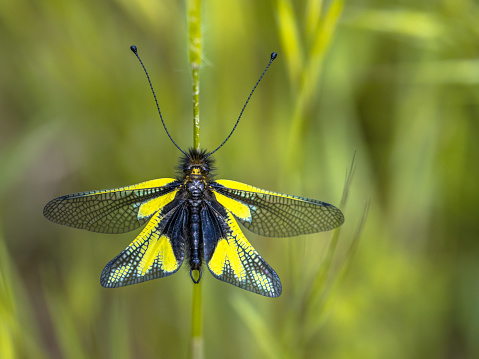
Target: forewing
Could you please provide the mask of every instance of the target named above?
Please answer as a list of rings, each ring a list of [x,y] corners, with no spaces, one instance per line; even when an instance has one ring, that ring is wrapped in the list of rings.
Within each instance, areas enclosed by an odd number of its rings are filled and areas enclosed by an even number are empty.
[[[143,225],[155,213],[162,210],[162,208],[173,200],[178,190],[179,183],[170,177],[148,181],[130,186],[113,189],[76,193],[56,198],[48,203],[43,210],[44,216],[53,222],[71,227],[104,233],[124,233],[135,229]]]
[[[163,216],[158,212],[155,214],[135,240],[123,251],[116,257],[106,265],[101,275],[100,281],[102,286],[110,288],[124,286],[142,282],[153,279],[168,276],[176,272],[180,267],[184,259],[185,253],[185,240],[187,221],[187,211],[183,205],[179,204]]]
[[[240,288],[268,297],[277,297],[281,294],[282,288],[280,280],[277,274],[261,256],[256,251],[243,234],[232,214],[228,210],[222,214],[211,207],[205,207],[200,213],[204,244],[204,254],[207,265],[210,271],[216,278],[234,285]]]
[[[278,193],[261,189],[238,182],[227,180],[220,180],[211,184],[212,189],[218,202],[232,212],[245,227],[253,232],[264,236],[281,237],[286,237],[331,230],[341,225],[344,221],[344,217],[341,211],[332,205],[318,200]]]

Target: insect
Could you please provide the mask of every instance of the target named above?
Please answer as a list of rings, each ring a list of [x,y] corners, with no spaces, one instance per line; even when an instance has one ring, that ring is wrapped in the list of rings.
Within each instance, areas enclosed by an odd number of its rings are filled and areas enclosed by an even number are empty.
[[[341,225],[345,221],[342,212],[332,205],[318,200],[272,192],[231,180],[214,180],[212,175],[213,165],[212,155],[223,146],[235,130],[244,110],[256,88],[277,54],[273,52],[268,64],[253,88],[231,132],[219,147],[210,152],[191,149],[186,153],[172,139],[163,120],[156,96],[147,71],[137,52],[137,48],[132,45],[131,50],[135,53],[148,79],[164,129],[172,142],[182,153],[179,164],[177,177],[156,179],[121,188],[82,192],[59,197],[49,202],[43,212],[46,218],[56,223],[100,233],[122,233],[134,230],[146,224],[142,231],[129,246],[107,264],[101,275],[101,285],[108,288],[125,286],[171,275],[177,272],[186,258],[194,284],[200,282],[204,262],[213,276],[243,289],[268,297],[278,297],[282,291],[281,282],[277,274],[249,243],[238,224],[259,235],[274,237],[288,237],[330,230]]]

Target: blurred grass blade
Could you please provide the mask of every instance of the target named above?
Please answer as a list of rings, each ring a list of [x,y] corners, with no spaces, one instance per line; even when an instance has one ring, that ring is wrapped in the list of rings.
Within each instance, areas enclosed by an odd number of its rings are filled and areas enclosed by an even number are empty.
[[[346,254],[342,260],[337,271],[328,288],[323,287],[324,291],[320,293],[319,292],[314,294],[314,298],[312,297],[308,307],[312,309],[306,316],[307,320],[306,327],[309,329],[305,332],[309,334],[308,340],[313,340],[318,331],[321,327],[324,321],[326,315],[335,300],[335,295],[348,272],[357,249],[368,215],[370,202],[368,200],[364,207],[362,214],[350,243]]]
[[[276,0],[275,5],[276,3],[277,22],[282,51],[281,54],[285,56],[286,62],[288,69],[288,74],[290,82],[293,88],[299,87],[299,81],[303,67],[303,61],[304,51],[301,40],[298,22],[294,12],[293,3],[289,0]]]
[[[284,172],[294,173],[294,172],[302,169],[297,167],[301,162],[296,160],[303,157],[304,146],[301,145],[302,140],[310,129],[310,125],[314,117],[312,116],[311,109],[315,102],[325,55],[331,44],[336,27],[343,8],[343,0],[336,0],[331,2],[328,9],[324,14],[324,16],[315,35],[311,40],[311,46],[305,51],[307,55],[305,61],[300,70],[293,74],[298,78],[292,83],[299,83],[299,90],[295,97],[295,105],[290,126],[288,133],[284,165]]]
[[[38,125],[27,128],[21,135],[8,145],[6,149],[0,153],[0,166],[1,170],[0,179],[0,200],[5,194],[5,193],[20,176],[31,166],[33,162],[37,160],[39,152],[49,144],[55,137],[59,131],[58,123],[50,122],[45,122]]]
[[[382,32],[424,40],[435,40],[444,39],[448,30],[441,22],[441,17],[430,12],[420,11],[397,7],[393,9],[357,8],[351,7],[345,19],[346,23],[356,27],[373,31]]]
[[[20,327],[18,317],[15,294],[13,289],[12,276],[9,257],[3,238],[3,234],[0,226],[0,319],[0,358],[11,359],[17,358],[19,355],[17,344],[21,344],[22,330]]]
[[[107,324],[109,329],[108,335],[109,343],[109,351],[111,354],[111,358],[122,359],[136,358],[136,355],[132,356],[132,347],[133,345],[130,334],[124,328],[132,327],[127,314],[127,307],[123,302],[121,297],[116,299],[109,305],[109,318],[111,318]],[[127,304],[129,307],[130,303]]]
[[[308,60],[305,73],[309,75],[304,77],[304,86],[303,91],[306,95],[315,93],[318,86],[318,81],[320,77],[323,66],[324,57],[332,43],[339,19],[342,13],[344,4],[344,0],[336,0],[331,2],[325,15],[314,38],[308,54]]]
[[[5,359],[28,358],[47,358],[40,344],[41,338],[36,332],[35,321],[32,320],[31,305],[26,299],[27,297],[21,287],[20,277],[16,272],[12,264],[11,257],[4,241],[3,228],[0,222],[0,358]]]
[[[306,297],[305,308],[309,308],[312,307],[314,302],[317,302],[318,298],[325,293],[329,275],[331,274],[331,268],[336,251],[341,230],[342,227],[338,227],[333,231],[326,255],[319,268],[315,276],[315,278],[308,292],[305,296]],[[355,171],[355,155],[354,153],[349,171],[347,171],[343,192],[339,207],[344,213],[344,209],[346,206],[349,195],[349,193]],[[347,218],[345,223],[347,223]]]
[[[270,358],[272,359],[285,358],[284,348],[280,339],[273,334],[271,323],[267,323],[264,316],[255,308],[251,304],[245,296],[234,295],[233,300],[233,307],[246,325],[251,335],[250,337],[254,338],[258,347],[262,350],[261,357],[264,358]]]
[[[306,19],[305,24],[305,28],[304,30],[308,37],[308,41],[314,39],[316,33],[317,33],[320,22],[322,16],[322,12],[323,0],[308,0],[305,7],[305,17]]]
[[[64,358],[75,359],[84,359],[89,358],[88,350],[85,346],[81,339],[82,337],[81,333],[78,329],[77,323],[69,305],[68,301],[64,300],[64,296],[58,295],[53,291],[48,291],[45,298],[49,309],[50,316],[54,329],[56,339]],[[46,284],[44,288],[49,288]],[[46,277],[53,277],[51,276],[43,276]]]

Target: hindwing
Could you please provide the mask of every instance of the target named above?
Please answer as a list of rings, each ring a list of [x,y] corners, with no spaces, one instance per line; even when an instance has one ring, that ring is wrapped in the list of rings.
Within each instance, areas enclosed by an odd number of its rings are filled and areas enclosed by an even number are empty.
[[[185,242],[187,233],[188,211],[183,203],[179,203],[166,213],[157,212],[150,220],[143,230],[129,246],[116,257],[106,265],[101,275],[101,284],[105,287],[116,287],[125,286],[171,275],[179,269],[184,259],[185,253]]]
[[[210,271],[216,278],[229,283],[246,290],[251,291],[269,297],[276,297],[280,295],[282,290],[280,279],[276,273],[266,261],[262,258],[248,241],[239,227],[234,217],[229,209],[221,210],[216,209],[212,206],[205,206],[200,213],[203,241],[204,239],[204,252],[205,260]]]

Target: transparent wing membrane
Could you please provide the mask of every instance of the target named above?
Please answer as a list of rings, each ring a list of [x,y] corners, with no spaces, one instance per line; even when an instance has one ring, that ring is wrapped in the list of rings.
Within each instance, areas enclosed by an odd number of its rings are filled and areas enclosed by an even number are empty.
[[[295,236],[331,230],[341,225],[344,221],[344,216],[339,209],[327,203],[309,198],[293,196],[274,192],[261,189],[238,182],[227,180],[221,180],[212,184],[213,191],[227,198],[226,200],[217,197],[220,203],[229,203],[232,212],[248,230],[264,236],[279,237]]]
[[[45,207],[43,212],[46,218],[56,223],[90,231],[104,233],[124,233],[140,227],[158,210],[172,200],[172,195],[178,187],[172,179],[160,179],[146,182],[131,186],[114,189],[84,192],[77,193],[59,197],[49,202]],[[162,185],[157,187],[154,185]]]

